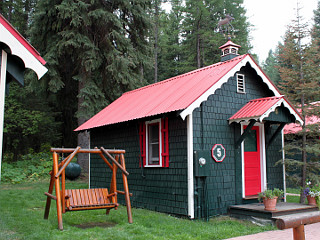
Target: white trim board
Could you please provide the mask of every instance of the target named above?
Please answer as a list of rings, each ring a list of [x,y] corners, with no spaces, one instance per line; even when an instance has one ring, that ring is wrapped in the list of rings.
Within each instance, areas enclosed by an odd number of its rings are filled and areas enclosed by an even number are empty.
[[[188,216],[190,219],[194,219],[194,182],[193,161],[193,116],[194,115],[190,114],[187,117],[187,167],[188,165],[187,172],[187,176],[188,196]]]
[[[5,94],[6,83],[6,79],[7,59],[7,54],[3,49],[1,53],[0,72],[0,183],[1,181],[1,173],[2,153],[2,149],[3,135],[4,115]]]
[[[0,42],[2,42],[6,44],[10,49],[12,53],[12,55],[15,55],[19,57],[24,63],[26,68],[32,69],[37,75],[39,80],[48,70],[48,69],[41,64],[26,48],[5,28],[2,24],[0,24],[0,28],[1,36]]]

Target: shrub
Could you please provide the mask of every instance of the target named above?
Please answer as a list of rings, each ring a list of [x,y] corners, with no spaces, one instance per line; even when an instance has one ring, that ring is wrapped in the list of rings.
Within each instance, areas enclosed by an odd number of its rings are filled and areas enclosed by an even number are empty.
[[[14,183],[19,183],[29,181],[35,181],[49,176],[49,172],[52,168],[52,157],[50,152],[44,152],[34,153],[32,152],[22,156],[20,160],[16,162],[3,162],[2,168],[2,172],[1,181],[16,184]]]

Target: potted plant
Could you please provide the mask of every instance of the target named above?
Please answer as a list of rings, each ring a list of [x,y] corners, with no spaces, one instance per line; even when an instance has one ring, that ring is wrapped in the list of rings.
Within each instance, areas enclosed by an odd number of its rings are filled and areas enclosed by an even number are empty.
[[[320,199],[320,188],[319,184],[315,184],[313,185],[311,181],[307,181],[306,183],[306,187],[303,191],[303,194],[307,197],[308,203],[309,205],[316,206]]]
[[[275,190],[267,189],[263,192],[260,192],[259,195],[259,200],[260,202],[262,198],[265,208],[263,208],[267,211],[272,211],[276,210],[276,204],[278,200],[279,197],[283,195],[284,192],[281,190],[277,188],[273,189]]]

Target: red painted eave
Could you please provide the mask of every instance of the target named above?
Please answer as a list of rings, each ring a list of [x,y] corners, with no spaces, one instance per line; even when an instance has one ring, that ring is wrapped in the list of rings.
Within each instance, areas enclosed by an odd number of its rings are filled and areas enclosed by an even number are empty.
[[[236,113],[228,120],[238,120],[254,118],[260,117],[264,114],[281,99],[284,97],[282,96],[280,97],[271,97],[256,99],[250,101],[244,106]]]
[[[218,48],[220,49],[224,48],[228,46],[233,46],[238,48],[242,47],[241,46],[234,43],[230,40],[227,41],[229,42],[227,42],[223,45]]]
[[[272,97],[269,97],[251,100],[230,118],[229,119],[229,123],[236,122],[244,121],[248,121],[252,119],[259,121],[261,121],[265,118],[268,117],[271,112],[275,111],[276,107],[277,107],[283,104],[290,112],[292,114],[295,116],[296,120],[302,123],[302,119],[300,114],[299,113],[284,96],[276,96]]]
[[[32,55],[43,65],[47,64],[46,63],[46,61],[42,58],[37,50],[21,35],[6,19],[0,14],[0,24],[1,24],[17,39]]]
[[[103,126],[156,115],[175,111],[184,110],[232,69],[244,58],[249,55],[243,55],[224,62],[221,62],[199,69],[153,84],[125,93],[119,98],[79,127],[75,131],[87,130],[90,129]]]

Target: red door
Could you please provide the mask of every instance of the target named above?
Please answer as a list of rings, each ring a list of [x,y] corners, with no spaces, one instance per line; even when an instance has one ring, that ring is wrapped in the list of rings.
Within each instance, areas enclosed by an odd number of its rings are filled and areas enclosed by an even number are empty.
[[[261,158],[260,149],[259,126],[253,126],[246,138],[244,142],[244,165],[245,187],[245,196],[249,196],[256,195],[261,191],[261,163],[260,156]],[[244,126],[244,130],[245,128],[248,126]]]

